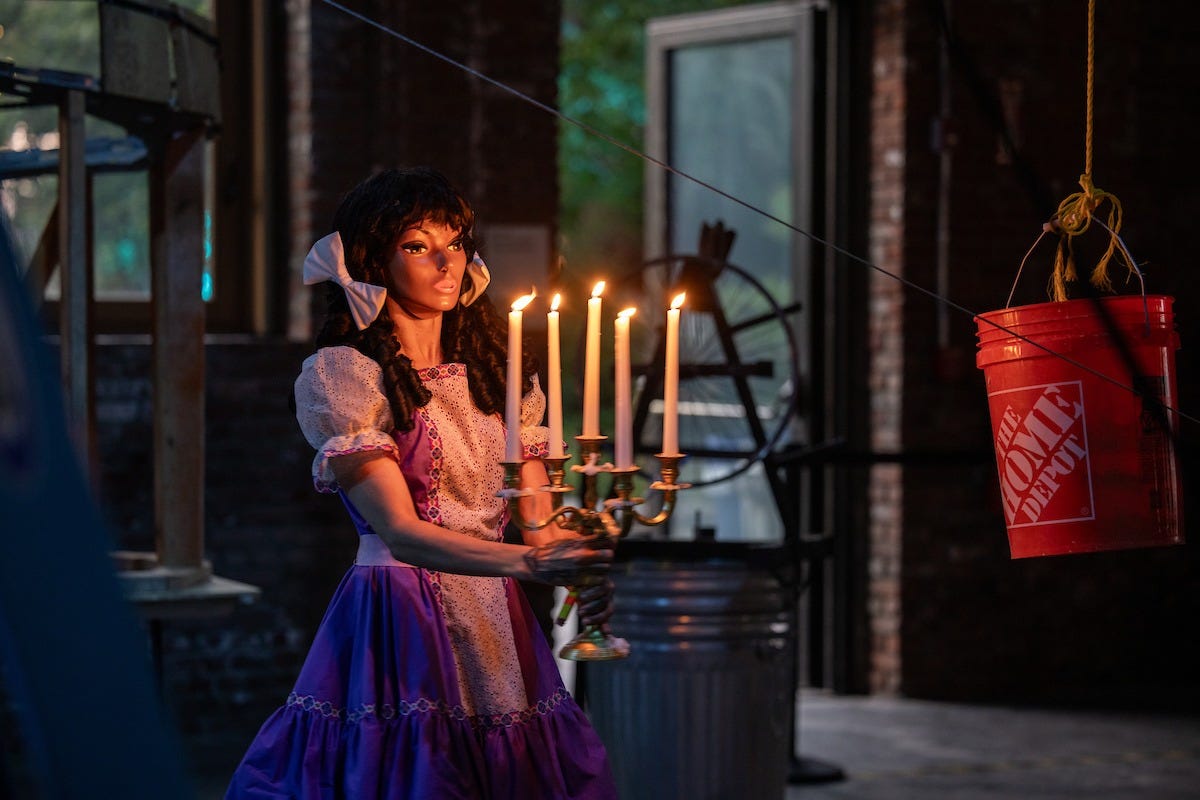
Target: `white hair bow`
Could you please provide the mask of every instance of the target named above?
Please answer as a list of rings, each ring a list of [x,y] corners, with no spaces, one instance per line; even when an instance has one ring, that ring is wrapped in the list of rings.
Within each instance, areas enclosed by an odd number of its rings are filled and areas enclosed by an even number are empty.
[[[312,285],[326,281],[333,281],[343,288],[353,317],[359,330],[364,330],[377,318],[384,305],[387,292],[385,288],[352,279],[345,266],[343,246],[339,233],[335,231],[316,242],[310,250],[303,264],[303,281],[305,285]]]
[[[460,296],[460,301],[463,306],[469,306],[483,294],[491,280],[490,272],[485,263],[476,252],[466,266],[466,272],[472,279],[472,287]]]

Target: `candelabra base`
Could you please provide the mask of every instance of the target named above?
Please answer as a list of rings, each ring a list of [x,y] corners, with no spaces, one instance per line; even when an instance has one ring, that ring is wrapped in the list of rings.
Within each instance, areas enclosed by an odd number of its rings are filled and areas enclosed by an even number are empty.
[[[604,661],[615,660],[627,657],[630,652],[630,645],[626,640],[612,635],[599,628],[588,628],[561,649],[558,656],[564,659],[575,661]]]

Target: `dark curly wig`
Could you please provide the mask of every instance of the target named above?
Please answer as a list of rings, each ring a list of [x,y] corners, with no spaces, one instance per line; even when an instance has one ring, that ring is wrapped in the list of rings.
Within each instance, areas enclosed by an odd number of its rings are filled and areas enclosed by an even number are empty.
[[[347,269],[353,279],[380,286],[387,286],[386,271],[403,231],[426,220],[455,229],[463,236],[463,250],[469,254],[474,250],[474,212],[466,200],[441,173],[426,167],[380,171],[353,189],[343,199],[332,221],[342,240]],[[382,366],[384,387],[396,428],[405,431],[413,429],[413,410],[428,403],[431,397],[396,338],[390,316],[384,311],[366,330],[358,331],[342,288],[333,282],[326,284],[327,316],[315,342],[318,348],[342,345],[353,347]],[[472,400],[484,414],[504,413],[507,347],[507,326],[485,293],[469,306],[458,305],[443,315],[441,341],[443,360],[465,364]],[[523,394],[530,389],[537,363],[523,345]],[[472,288],[470,274],[464,274],[463,293]]]

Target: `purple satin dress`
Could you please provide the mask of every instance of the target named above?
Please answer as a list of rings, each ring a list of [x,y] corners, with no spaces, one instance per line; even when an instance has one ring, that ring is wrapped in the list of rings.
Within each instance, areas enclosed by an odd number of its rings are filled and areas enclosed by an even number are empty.
[[[361,800],[410,798],[607,799],[616,797],[604,747],[581,709],[563,686],[553,658],[520,588],[511,579],[470,577],[432,571],[398,563],[345,496],[341,494],[360,537],[357,560],[337,588],[291,694],[263,726],[233,776],[226,798],[343,798]],[[313,473],[319,489],[335,489],[327,459],[363,449],[388,450],[398,459],[421,517],[465,534],[498,540],[505,522],[503,503],[497,498],[503,455],[503,426],[497,418],[483,415],[470,401],[462,365],[443,365],[420,373],[434,400],[417,412],[413,431],[393,434],[376,364],[350,348],[327,348],[308,359],[295,387],[301,428],[318,449]],[[544,399],[537,388],[525,398],[523,439],[528,453],[537,453]]]

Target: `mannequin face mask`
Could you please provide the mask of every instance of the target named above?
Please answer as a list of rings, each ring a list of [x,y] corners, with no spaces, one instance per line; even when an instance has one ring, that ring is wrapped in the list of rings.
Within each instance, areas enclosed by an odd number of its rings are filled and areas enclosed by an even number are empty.
[[[467,254],[464,250],[462,232],[444,225],[425,220],[401,233],[396,249],[388,266],[389,294],[409,315],[423,317],[451,310],[458,304],[468,260]]]

